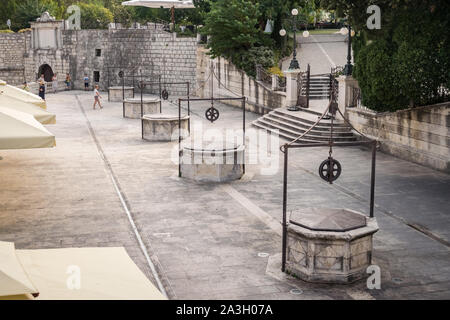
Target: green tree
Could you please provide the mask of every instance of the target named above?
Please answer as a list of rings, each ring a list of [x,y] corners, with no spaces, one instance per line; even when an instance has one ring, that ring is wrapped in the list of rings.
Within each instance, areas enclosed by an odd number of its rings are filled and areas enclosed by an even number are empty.
[[[27,0],[19,2],[9,4],[13,11],[11,15],[12,27],[14,31],[30,27],[30,22],[34,21],[41,16],[43,12],[48,11],[52,15],[56,14],[57,8],[56,3],[50,0]]]
[[[212,58],[221,56],[230,59],[237,67],[242,68],[249,50],[259,42],[261,33],[258,22],[261,15],[258,2],[247,0],[220,0],[213,4],[212,9],[207,16],[202,33],[212,36],[208,44]]]
[[[81,13],[81,25],[82,29],[105,29],[110,22],[113,22],[114,17],[110,10],[99,4],[91,3],[83,3],[81,2],[76,4],[80,7]]]
[[[448,100],[450,95],[439,93],[444,86],[448,93],[450,73],[450,37],[447,31],[450,26],[450,3],[445,0],[433,0],[413,1],[409,0],[377,1],[377,5],[381,6],[381,30],[369,30],[365,24],[369,16],[366,12],[367,7],[374,3],[369,0],[324,0],[323,3],[343,15],[347,15],[352,26],[356,30],[357,34],[353,42],[355,61],[355,76],[359,83],[362,91],[363,103],[368,107],[378,111],[392,111],[411,106],[424,105]]]

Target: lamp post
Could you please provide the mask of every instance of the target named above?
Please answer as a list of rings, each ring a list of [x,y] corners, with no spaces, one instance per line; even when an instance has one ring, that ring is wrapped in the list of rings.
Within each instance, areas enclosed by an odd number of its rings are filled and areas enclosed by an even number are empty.
[[[297,40],[296,36],[297,28],[297,23],[298,9],[294,9],[291,11],[292,17],[292,22],[294,35],[294,39],[293,58],[290,63],[288,70],[292,73],[296,73],[298,78],[300,71],[300,67],[299,63],[297,59]],[[291,87],[290,85],[291,90],[289,90],[289,82],[288,85],[287,94],[292,98],[294,94],[297,96],[297,102],[298,100],[298,79],[296,80],[291,75],[289,78],[287,75],[287,81],[291,80],[295,80],[297,84],[293,86],[291,83]],[[288,108],[289,111],[300,111],[301,109],[297,105],[293,105]],[[283,38],[287,33],[285,29],[281,29],[279,33]],[[303,37],[309,37],[309,33],[306,29],[303,33]]]
[[[291,12],[292,16],[292,21],[294,36],[293,58],[290,63],[289,70],[293,70],[300,69],[300,67],[299,63],[297,59],[297,41],[296,37],[297,27],[297,23],[298,9],[294,8]],[[283,38],[287,33],[285,29],[281,29],[280,34]]]
[[[350,25],[349,23],[347,27],[348,28],[341,28],[340,33],[344,35],[348,34],[348,39],[349,37],[348,44],[347,63],[345,67],[343,72],[345,76],[351,76],[353,71],[353,66],[351,62],[352,56],[351,49],[352,51],[352,36],[355,34]]]

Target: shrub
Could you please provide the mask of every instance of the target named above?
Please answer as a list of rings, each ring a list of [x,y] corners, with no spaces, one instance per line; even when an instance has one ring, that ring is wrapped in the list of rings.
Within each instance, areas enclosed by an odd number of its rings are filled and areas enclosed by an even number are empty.
[[[254,47],[246,51],[240,53],[232,57],[232,59],[237,67],[243,70],[250,76],[255,77],[256,75],[256,65],[258,64],[262,66],[262,67],[266,69],[274,65],[274,57],[273,52],[270,48],[264,47]]]
[[[353,45],[355,53],[355,67],[354,76],[358,81],[362,91],[363,103],[367,107],[377,111],[393,111],[410,107],[431,104],[448,100],[450,96],[439,94],[439,89],[443,86],[450,89],[450,40],[448,32],[444,32],[450,25],[447,15],[449,5],[442,1],[439,9],[433,9],[424,5],[420,5],[413,7],[403,7],[389,13],[394,19],[385,23],[382,30],[372,33],[364,32],[355,38]]]
[[[15,33],[13,31],[8,29],[3,29],[5,30],[0,30],[0,33]]]
[[[81,10],[81,25],[82,29],[106,29],[109,23],[113,22],[113,15],[111,11],[101,5],[93,3],[91,4],[85,3],[77,3]]]

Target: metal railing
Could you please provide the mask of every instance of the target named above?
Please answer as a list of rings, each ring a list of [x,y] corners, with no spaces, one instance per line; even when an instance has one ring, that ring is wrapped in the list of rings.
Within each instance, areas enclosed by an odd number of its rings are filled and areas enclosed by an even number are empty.
[[[272,85],[272,75],[265,70],[262,66],[262,65],[257,64],[256,67],[256,80],[259,81],[260,81],[267,85],[271,87]]]

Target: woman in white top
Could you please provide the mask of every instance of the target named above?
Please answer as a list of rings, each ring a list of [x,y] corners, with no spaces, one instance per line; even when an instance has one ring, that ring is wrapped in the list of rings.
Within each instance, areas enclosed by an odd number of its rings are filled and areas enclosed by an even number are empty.
[[[94,94],[94,103],[93,107],[94,111],[97,103],[98,103],[100,107],[100,109],[104,109],[103,108],[101,105],[100,100],[101,96],[98,90],[99,88],[99,86],[97,85],[95,85]]]

